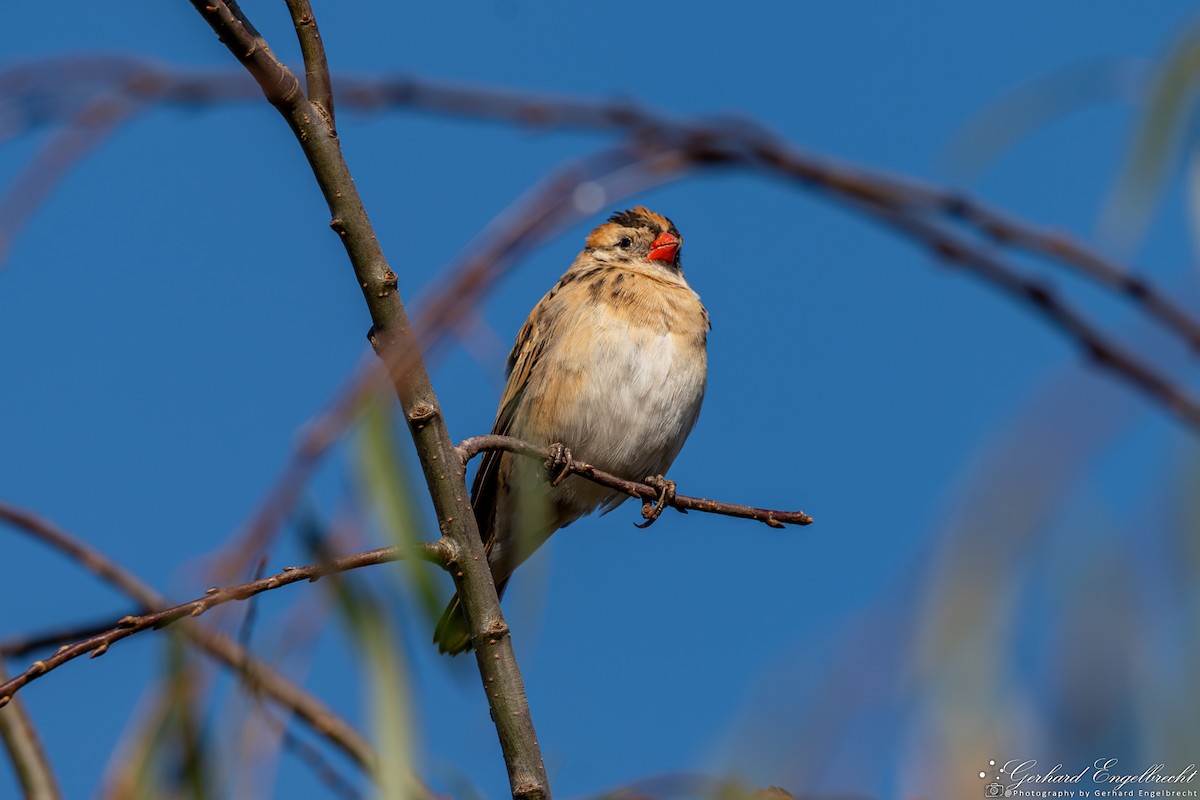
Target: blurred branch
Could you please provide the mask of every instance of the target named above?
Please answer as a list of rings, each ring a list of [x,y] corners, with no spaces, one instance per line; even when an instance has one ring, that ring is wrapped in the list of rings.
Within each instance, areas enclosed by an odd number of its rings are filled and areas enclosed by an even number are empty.
[[[61,647],[51,656],[37,661],[22,673],[0,684],[0,708],[12,700],[16,692],[43,675],[85,654],[92,658],[104,655],[111,645],[133,635],[147,630],[164,628],[183,619],[199,617],[208,610],[232,601],[244,601],[261,593],[302,581],[315,582],[323,577],[363,567],[414,557],[444,566],[450,562],[449,545],[440,541],[413,548],[385,547],[302,567],[286,567],[279,573],[257,580],[229,587],[209,589],[204,596],[185,603],[138,615],[128,615],[118,620],[115,625],[100,633]]]
[[[292,712],[318,734],[336,745],[361,767],[371,769],[376,757],[370,746],[355,729],[320,701],[250,654],[229,637],[198,624],[183,627],[183,633],[205,652],[233,669],[249,689],[259,691],[276,703]],[[67,532],[33,514],[0,501],[0,519],[60,551],[103,580],[138,602],[149,611],[169,606],[167,599],[118,564]],[[0,687],[0,699],[10,695],[6,684]]]
[[[913,232],[927,242],[935,255],[946,262],[966,268],[973,274],[1017,300],[1025,303],[1078,343],[1096,364],[1117,374],[1171,412],[1196,431],[1200,431],[1200,402],[1133,354],[1102,334],[1099,328],[1065,302],[1045,285],[1024,277],[1013,267],[930,223],[882,208],[876,212],[882,217],[891,219],[896,227]]]
[[[350,781],[340,774],[334,766],[326,758],[322,751],[298,736],[266,708],[261,708],[260,715],[281,737],[283,747],[306,765],[310,770],[332,794],[345,800],[358,800],[363,796]]]
[[[1057,259],[1100,284],[1121,294],[1166,328],[1177,334],[1192,352],[1200,352],[1200,321],[1134,270],[1108,258],[1063,233],[1047,230],[1008,216],[998,210],[963,197],[949,195],[945,197],[945,213],[951,217],[958,217],[970,223],[997,244],[1021,249],[1052,260]]]
[[[331,225],[342,240],[373,322],[369,339],[385,363],[392,367],[406,354],[404,370],[391,369],[393,384],[409,426],[440,526],[457,569],[451,570],[473,637],[483,645],[475,648],[478,667],[502,747],[513,797],[549,798],[550,791],[521,676],[466,489],[462,465],[457,458],[419,349],[419,343],[396,289],[398,281],[383,253],[348,168],[330,118],[305,99],[293,74],[285,67],[230,0],[191,0],[192,4],[234,56],[241,61],[291,127],[306,156],[332,215]],[[308,43],[314,52],[322,45],[314,38]]]
[[[61,796],[56,777],[34,726],[23,703],[16,701],[0,710],[0,737],[12,763],[19,784],[25,797],[40,800],[58,800]],[[6,680],[7,676],[3,661],[0,659],[0,680]]]
[[[484,450],[503,450],[531,458],[548,461],[548,468],[557,473],[557,481],[569,474],[578,475],[600,485],[620,491],[631,497],[644,500],[643,517],[650,521],[665,504],[684,512],[693,510],[755,520],[775,528],[782,528],[786,524],[809,525],[814,519],[803,511],[779,511],[674,494],[673,491],[664,496],[662,488],[624,479],[598,469],[589,464],[571,459],[567,456],[561,463],[556,463],[556,446],[542,447],[508,436],[489,434],[466,439],[456,448],[464,464]]]
[[[19,231],[25,227],[65,174],[123,124],[131,120],[145,108],[126,92],[127,86],[118,86],[115,91],[102,93],[78,109],[72,118],[66,120],[64,127],[49,138],[0,195],[0,267],[6,259]]]
[[[437,358],[452,334],[471,323],[473,312],[484,296],[522,256],[594,211],[575,202],[582,190],[607,197],[623,197],[655,182],[659,172],[671,173],[658,154],[640,155],[625,145],[561,165],[519,197],[465,247],[463,253],[445,269],[436,289],[417,301],[421,308],[414,326],[421,348],[391,355],[390,372],[403,374],[409,367],[408,360],[422,355],[430,362]],[[376,356],[363,361],[334,395],[327,408],[303,425],[287,463],[246,525],[224,549],[212,571],[214,582],[221,584],[237,581],[245,567],[263,552],[296,503],[321,459],[341,438],[371,396],[388,385],[388,371]]]
[[[328,406],[302,426],[287,462],[247,522],[217,558],[209,573],[216,583],[230,583],[237,579],[249,564],[261,557],[274,535],[298,502],[314,471],[324,456],[341,438],[367,400],[386,385],[388,376],[375,356],[363,359],[343,385],[339,387]]]
[[[416,324],[422,352],[432,360],[453,330],[471,322],[471,313],[484,296],[521,256],[587,215],[592,210],[579,204],[578,197],[591,194],[611,201],[680,175],[689,163],[687,155],[650,142],[632,142],[561,166],[508,206],[445,270],[439,284],[424,302]],[[1192,420],[1197,406],[1181,390],[1103,337],[1097,329],[1044,286],[1026,277],[973,242],[956,236],[922,217],[912,218],[887,207],[872,205],[859,210],[879,217],[908,236],[928,244],[935,256],[950,262],[967,261],[967,267],[1020,302],[1028,302],[1058,324],[1103,364],[1117,364],[1128,380]],[[295,502],[320,458],[351,424],[364,399],[383,385],[384,374],[374,360],[361,366],[335,396],[328,409],[306,425],[283,472],[217,572],[217,582],[227,582],[264,547]],[[993,240],[1025,243],[1049,251],[1070,251],[1077,259],[1091,263],[1113,283],[1165,310],[1170,304],[1096,254],[1066,238],[1019,223],[965,199],[946,197],[944,209],[947,215],[973,219]],[[1184,313],[1177,316],[1181,331],[1195,326]],[[785,169],[791,163],[781,155],[774,159]],[[724,158],[711,158],[709,163],[723,164]],[[402,362],[392,370],[406,369]]]
[[[952,191],[904,178],[853,168],[857,175],[848,180],[848,168],[793,149],[790,160],[804,163],[813,188],[829,190],[836,194],[859,193],[865,182],[874,184],[869,194],[916,211],[929,210],[962,220],[999,244],[1017,247],[1073,269],[1103,285],[1120,291],[1195,347],[1200,347],[1200,322],[1169,301],[1165,294],[1143,279],[1133,277],[1134,271],[1107,259],[1068,236],[1046,230]],[[614,102],[526,92],[497,87],[470,86],[432,79],[401,76],[374,78],[347,76],[340,78],[342,104],[368,114],[393,109],[410,109],[543,129],[565,128],[626,133],[650,130],[699,130],[712,123],[680,120],[626,101]],[[79,82],[73,79],[86,72],[94,82],[110,76],[93,91],[109,96],[127,96],[140,110],[156,104],[217,105],[248,100],[247,86],[231,72],[198,73],[115,56],[95,56],[46,60],[9,69],[23,80],[0,80],[0,95],[27,93],[70,76],[72,88]],[[752,121],[729,119],[720,122],[725,134],[743,127],[739,135],[759,131]],[[29,73],[46,72],[41,82]],[[60,104],[69,112],[75,108],[68,103]],[[80,121],[66,117],[72,125]],[[95,139],[106,132],[97,130]]]
[[[1145,278],[1068,236],[1052,232],[947,189],[818,157],[785,143],[749,121],[736,119],[684,121],[625,102],[607,102],[401,77],[375,78],[341,78],[339,104],[367,112],[403,108],[547,129],[564,128],[618,132],[633,136],[632,144],[654,142],[680,152],[685,163],[656,175],[657,183],[674,178],[680,170],[692,167],[739,165],[791,178],[803,187],[838,199],[944,255],[927,233],[934,231],[940,239],[962,225],[968,233],[1007,248],[1017,249],[1065,267],[1122,296],[1194,350],[1200,350],[1200,321]],[[95,92],[123,92],[145,107],[155,103],[211,104],[246,100],[245,86],[225,73],[191,74],[129,59],[97,57],[41,62],[41,70],[58,75],[89,70]],[[1116,359],[1098,358],[1099,362],[1195,426],[1194,401],[1132,353],[1121,352]],[[248,57],[258,79],[267,81],[268,95],[280,99],[293,90],[277,61],[269,65],[263,51]],[[36,64],[12,69],[21,79],[0,75],[0,92],[29,92],[31,85],[46,92],[51,79],[35,80]],[[1003,282],[995,285],[1045,315],[1054,315],[1040,299],[1046,292],[1012,293]],[[954,249],[994,261],[979,242],[961,237]],[[1095,355],[1094,336],[1076,337],[1074,324],[1057,324],[1059,329],[1074,337],[1087,353]],[[440,300],[461,309],[468,300],[446,293]],[[77,107],[64,101],[62,115]],[[988,273],[977,271],[986,282],[995,283]],[[1051,304],[1059,309],[1067,306],[1060,298]],[[1111,345],[1100,350],[1104,355],[1117,349]]]

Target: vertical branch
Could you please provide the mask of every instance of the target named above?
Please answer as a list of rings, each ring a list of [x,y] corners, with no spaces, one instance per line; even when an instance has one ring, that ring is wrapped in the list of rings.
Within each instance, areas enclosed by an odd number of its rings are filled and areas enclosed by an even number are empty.
[[[286,0],[295,27],[305,66],[305,73],[308,99],[310,103],[323,109],[329,117],[329,125],[333,128],[334,112],[332,85],[327,60],[315,18],[309,0]]]
[[[381,249],[341,151],[340,144],[328,118],[303,97],[297,78],[279,61],[228,0],[190,0],[196,9],[258,82],[268,100],[281,112],[301,145],[332,214],[331,226],[343,242],[372,319],[370,341],[390,370],[395,390],[409,426],[443,536],[454,556],[451,572],[460,593],[474,640],[477,661],[508,770],[512,795],[521,798],[549,798],[550,792],[525,693],[524,686],[466,490],[463,465],[451,442],[411,325],[396,289],[397,279]],[[320,47],[319,39],[311,38],[310,47]]]

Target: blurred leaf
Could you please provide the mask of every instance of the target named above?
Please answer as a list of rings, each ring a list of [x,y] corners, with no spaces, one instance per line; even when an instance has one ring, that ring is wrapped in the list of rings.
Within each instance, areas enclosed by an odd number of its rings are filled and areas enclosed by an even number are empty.
[[[1147,103],[1140,118],[1126,162],[1102,211],[1100,219],[1101,232],[1115,247],[1131,248],[1145,231],[1171,169],[1178,163],[1183,136],[1195,106],[1200,68],[1200,26],[1188,30],[1161,63],[1152,82]]]
[[[1016,88],[989,104],[970,118],[950,141],[939,160],[939,169],[951,183],[964,184],[972,182],[1005,152],[1029,135],[1067,116],[1094,106],[1115,102],[1132,102],[1143,95],[1151,80],[1152,64],[1144,60],[1121,59],[1074,65],[1039,77]]]
[[[347,630],[361,655],[361,663],[367,678],[364,696],[372,723],[376,751],[382,755],[375,774],[379,797],[385,800],[402,800],[430,797],[431,793],[416,776],[412,711],[408,682],[408,673],[396,635],[395,626],[385,613],[383,605],[371,596],[363,581],[348,580],[345,575],[334,574],[321,579],[334,598],[337,610],[347,621]],[[312,550],[316,560],[328,560],[322,544],[326,538],[318,520],[309,514],[298,522],[302,539]]]
[[[155,690],[151,709],[141,717],[140,730],[112,761],[118,771],[106,783],[104,796],[124,800],[159,800],[176,797],[199,799],[218,796],[212,781],[217,772],[204,737],[199,700],[206,682],[196,664],[194,655],[175,632],[168,632],[166,670],[162,681]]]
[[[377,394],[364,408],[355,448],[357,468],[369,499],[388,538],[397,545],[411,545],[420,541],[421,524],[409,482],[395,446],[396,434],[390,403],[383,395]],[[440,617],[444,600],[440,598],[436,588],[435,572],[422,562],[401,560],[399,566],[417,597],[423,613],[432,625]]]
[[[14,697],[0,711],[0,738],[9,756],[19,784],[26,796],[47,800],[57,800],[61,795],[53,769],[49,762],[36,730],[29,717],[22,699]],[[8,677],[3,660],[0,658],[0,682],[6,681]]]
[[[1192,240],[1193,253],[1200,254],[1200,148],[1192,148],[1188,158],[1186,185],[1186,198],[1187,224]]]

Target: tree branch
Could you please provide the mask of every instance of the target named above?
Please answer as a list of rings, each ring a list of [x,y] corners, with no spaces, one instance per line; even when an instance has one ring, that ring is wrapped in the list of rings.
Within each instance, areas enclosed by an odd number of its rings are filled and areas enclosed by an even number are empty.
[[[814,188],[863,187],[862,178],[873,185],[868,194],[917,211],[928,211],[963,222],[998,244],[1018,248],[1067,267],[1100,284],[1117,291],[1188,342],[1193,349],[1200,349],[1200,321],[1136,271],[1109,259],[1074,238],[1019,219],[956,191],[848,165],[838,165],[806,152],[799,157],[809,163],[808,176]],[[606,101],[404,76],[370,78],[349,75],[340,79],[342,104],[366,112],[401,108],[545,129],[568,129],[619,132],[709,127],[713,122],[682,120],[628,101]],[[54,58],[10,69],[16,80],[0,82],[0,92],[10,83],[32,83],[31,72],[44,71],[48,81],[74,86],[82,79],[96,81],[108,76],[108,83],[97,90],[104,94],[127,93],[143,108],[156,103],[207,105],[247,100],[246,88],[229,73],[196,73],[164,69],[155,63],[117,56]],[[721,128],[763,133],[752,120],[727,119],[719,122]],[[847,170],[858,174],[855,181],[845,180]]]
[[[444,540],[412,548],[394,546],[381,548],[302,567],[286,567],[277,574],[229,587],[209,589],[204,596],[181,604],[142,614],[122,617],[115,625],[97,634],[61,647],[50,657],[37,661],[22,673],[0,684],[0,708],[11,701],[17,691],[43,675],[85,654],[92,658],[105,654],[111,645],[142,631],[166,627],[183,619],[198,617],[210,609],[232,601],[244,601],[264,592],[302,581],[314,582],[326,576],[368,566],[409,558],[417,558],[446,567],[450,556],[448,544]]]
[[[50,629],[43,629],[35,633],[16,635],[0,640],[0,660],[20,658],[34,652],[53,648],[101,633],[111,627],[112,616],[108,615],[85,623]]]
[[[402,77],[372,79],[343,78],[340,103],[367,111],[400,107],[528,126],[625,132],[644,139],[691,141],[685,148],[694,166],[725,164],[753,165],[769,173],[787,175],[808,189],[823,192],[861,210],[876,210],[871,214],[909,238],[927,245],[941,258],[945,256],[935,242],[921,237],[931,219],[960,226],[1003,247],[1015,248],[1073,270],[1088,279],[1119,294],[1194,350],[1200,350],[1200,321],[1149,280],[1070,237],[1018,219],[954,191],[852,165],[840,164],[794,148],[765,132],[752,121],[735,119],[684,121],[626,102],[616,103]],[[47,80],[66,70],[100,86],[103,92],[126,91],[146,107],[157,101],[193,105],[246,100],[245,88],[226,73],[195,75],[125,58],[98,57],[46,61]],[[1097,361],[1193,425],[1200,403],[1128,350],[1109,360],[1110,348],[1101,348]],[[0,92],[9,84],[28,84],[37,68],[25,65],[0,75]],[[1003,291],[1045,314],[1044,291],[1018,293]],[[958,237],[955,250],[991,258],[978,243]],[[0,239],[14,235],[8,223],[0,219]],[[1090,341],[1079,340],[1087,353],[1098,356]],[[1060,324],[1056,327],[1073,336],[1071,324]],[[18,200],[27,208],[23,191]],[[267,80],[275,73],[264,69]],[[10,190],[4,203],[15,197]]]
[[[913,232],[928,243],[935,256],[946,262],[958,265],[1017,300],[1027,304],[1077,343],[1096,364],[1119,375],[1150,398],[1159,403],[1196,431],[1200,431],[1200,403],[1133,354],[1108,338],[1091,322],[1044,285],[1024,277],[1015,269],[1001,259],[991,256],[932,224],[883,207],[874,212],[900,230]]]
[[[183,631],[200,649],[233,669],[248,688],[261,692],[277,704],[293,713],[317,733],[337,746],[361,767],[371,770],[377,758],[371,747],[353,727],[325,705],[266,664],[252,656],[232,639],[218,632],[197,624],[183,627]],[[74,536],[33,514],[0,501],[0,519],[62,552],[100,578],[136,601],[147,611],[168,607],[170,603],[161,595],[130,572]],[[11,694],[0,687],[0,695]]]
[[[784,511],[765,509],[701,498],[672,494],[664,498],[662,489],[643,483],[627,480],[603,471],[587,463],[568,459],[564,464],[547,464],[561,475],[569,474],[578,475],[596,483],[645,501],[659,501],[685,512],[693,510],[755,520],[775,528],[782,528],[786,524],[809,525],[814,519],[803,511]],[[467,438],[456,448],[464,464],[484,450],[502,450],[539,460],[554,460],[555,447],[541,447],[512,437],[490,434]],[[650,503],[643,506],[643,517],[650,520]]]
[[[334,111],[332,85],[327,59],[315,18],[309,0],[286,0],[297,34],[304,63],[309,102],[323,109],[328,116],[330,127],[334,126]]]
[[[402,76],[374,78],[347,76],[340,79],[342,104],[367,113],[400,108],[548,129],[562,128],[617,132],[632,132],[703,124],[674,118],[627,101],[614,102]],[[1067,267],[1119,293],[1187,341],[1192,348],[1200,348],[1200,321],[1136,271],[1113,261],[1066,234],[1047,230],[952,190],[855,168],[870,181],[881,186],[883,194],[916,210],[929,211],[963,222],[998,244],[1018,248]],[[123,95],[134,102],[137,112],[158,103],[197,106],[246,101],[251,98],[237,72],[190,72],[128,57],[101,55],[51,59],[15,66],[0,74],[0,92],[10,95],[35,86],[43,94],[49,87],[93,84],[93,96]],[[848,169],[807,153],[804,159],[834,167],[809,170],[814,187],[823,188],[827,177]],[[73,104],[63,101],[59,122],[76,114]],[[726,120],[723,124],[759,129],[751,120]],[[105,131],[97,130],[91,140],[96,143]],[[24,129],[18,124],[12,125],[13,133]]]
[[[331,226],[342,239],[372,319],[370,342],[389,366],[405,361],[405,368],[391,370],[394,387],[409,426],[443,536],[447,539],[456,568],[452,571],[476,645],[476,659],[506,762],[513,797],[549,799],[550,791],[519,668],[466,490],[463,468],[457,457],[419,350],[419,345],[396,289],[397,279],[381,249],[328,119],[304,99],[290,70],[276,60],[264,42],[235,13],[228,0],[190,0],[225,44],[253,75],[267,97],[289,123],[308,160],[332,214]]]

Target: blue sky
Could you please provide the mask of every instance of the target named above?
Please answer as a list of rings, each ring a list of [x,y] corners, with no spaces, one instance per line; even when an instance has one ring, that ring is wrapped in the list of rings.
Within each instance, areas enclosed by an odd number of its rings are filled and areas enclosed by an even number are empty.
[[[1062,686],[1090,686],[1080,649],[1058,649],[1065,634],[1194,631],[1191,597],[1148,593],[1187,542],[1178,499],[1195,467],[1193,441],[1182,427],[1118,382],[1080,366],[1078,350],[1025,309],[822,198],[756,175],[705,173],[611,205],[612,211],[640,202],[671,217],[685,235],[684,269],[713,316],[708,393],[699,424],[671,473],[684,493],[812,512],[815,526],[779,531],[728,518],[670,513],[642,532],[634,506],[571,526],[516,577],[506,604],[555,794],[576,797],[653,776],[697,770],[805,790],[924,797],[968,785],[995,749],[1037,748],[1029,757],[1087,762],[1110,751],[1133,763],[1196,759],[1167,725],[1112,723],[1111,741],[1080,741]],[[158,109],[138,117],[74,167],[19,237],[0,273],[0,442],[0,498],[44,513],[183,600],[203,590],[205,557],[237,531],[284,464],[299,427],[325,405],[363,352],[368,319],[308,168],[277,113],[264,103],[216,109]],[[938,161],[966,122],[1016,87],[1068,67],[1160,58],[1194,18],[1190,3],[1158,2],[1152,14],[1115,3],[756,4],[742,10],[667,1],[650,7],[538,3],[410,4],[366,1],[316,6],[334,72],[419,76],[639,102],[680,115],[745,114],[811,152],[933,181],[949,180]],[[552,167],[609,143],[601,134],[538,132],[400,111],[364,115],[343,109],[338,126],[348,160],[406,299],[413,299],[482,227]],[[1040,128],[1000,154],[969,190],[1013,213],[1088,240],[1130,142],[1137,109],[1118,96]],[[443,791],[504,796],[504,769],[471,660],[438,658],[412,600],[380,574],[370,580],[391,590],[408,664],[421,774]],[[161,671],[162,638],[145,634],[95,661],[72,664],[23,692],[71,798],[91,794],[143,688]],[[85,51],[142,56],[182,68],[234,65],[188,2],[140,4],[131,15],[96,3],[22,4],[8,12],[10,38],[5,63]],[[484,304],[485,334],[437,362],[432,374],[454,439],[488,431],[496,408],[508,345],[528,311],[570,262],[601,213],[526,258]],[[0,636],[128,611],[128,603],[43,548],[7,533]],[[1172,182],[1146,239],[1126,255],[1193,307],[1192,252],[1182,187]],[[339,634],[326,630],[285,660],[298,679],[354,720],[364,720],[361,675]],[[1158,721],[1150,678],[1179,668],[1179,652],[1149,648],[1145,663],[1115,671],[1103,694]],[[1122,336],[1180,367],[1133,313],[1064,277],[1053,278]],[[352,447],[338,448],[305,501],[331,517],[343,511],[356,480]],[[276,51],[295,63],[297,50],[283,3],[243,4]],[[268,653],[290,606],[311,586],[264,597],[254,643]],[[0,177],[9,182],[45,137],[39,128],[0,149]],[[312,778],[285,756],[275,793],[305,797]],[[940,619],[960,606],[977,648]],[[269,569],[303,558],[286,535]]]

